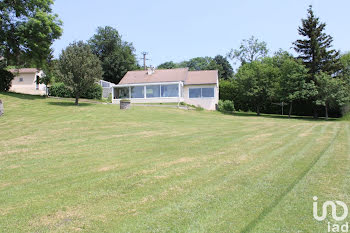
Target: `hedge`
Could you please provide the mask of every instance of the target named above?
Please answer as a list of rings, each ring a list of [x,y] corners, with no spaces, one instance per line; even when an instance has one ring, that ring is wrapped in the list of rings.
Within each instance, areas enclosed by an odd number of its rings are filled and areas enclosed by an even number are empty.
[[[75,97],[72,92],[68,87],[66,87],[64,83],[54,83],[50,88],[50,96],[62,97],[67,98],[73,98]],[[91,88],[87,89],[80,97],[80,98],[93,99],[101,99],[102,97],[102,88],[100,85],[96,84],[94,84]]]

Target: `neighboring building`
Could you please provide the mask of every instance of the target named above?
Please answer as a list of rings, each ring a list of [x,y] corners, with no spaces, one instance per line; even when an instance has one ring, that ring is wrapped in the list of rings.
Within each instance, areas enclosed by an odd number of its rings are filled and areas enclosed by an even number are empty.
[[[12,81],[12,85],[10,91],[27,94],[35,94],[44,95],[46,92],[46,87],[44,84],[40,84],[39,82],[40,78],[43,74],[43,72],[34,68],[22,68],[20,69],[10,69],[9,71],[13,73],[15,76],[13,80]]]
[[[112,89],[111,87],[115,86],[115,84],[104,80],[100,80],[99,83],[99,84],[102,88],[102,97],[104,98],[108,98],[112,93]]]
[[[208,110],[215,110],[217,107],[219,96],[219,91],[218,70],[189,71],[188,68],[179,68],[177,69],[172,69],[158,70],[150,69],[147,71],[131,71],[127,72],[119,84],[112,87],[112,95],[113,103],[118,103],[122,99],[130,99],[132,103],[157,103],[184,102],[193,105],[202,107]]]

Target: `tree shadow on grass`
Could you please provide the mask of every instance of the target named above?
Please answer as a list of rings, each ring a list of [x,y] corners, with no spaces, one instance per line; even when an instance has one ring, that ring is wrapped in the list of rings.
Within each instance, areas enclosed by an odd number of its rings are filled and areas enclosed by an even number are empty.
[[[294,120],[313,121],[324,121],[326,120],[322,117],[323,118],[316,118],[316,119],[311,116],[291,116],[291,118],[288,118],[288,115],[284,115],[266,114],[262,114],[259,116],[256,115],[256,113],[250,112],[236,112],[232,113],[226,112],[222,112],[222,114],[229,115],[239,116],[244,117],[258,117],[274,119],[283,119],[290,120],[288,119]],[[330,118],[326,121],[337,121],[340,119],[334,118]]]
[[[12,92],[0,92],[0,94],[10,97],[12,97],[26,100],[30,100],[45,99],[45,96],[35,95],[28,94],[24,94]]]
[[[75,105],[75,103],[73,102],[65,101],[55,102],[51,101],[53,102],[48,102],[47,104],[55,106],[64,106],[62,107],[68,106],[72,106],[83,107],[93,105],[90,103],[79,103],[79,105]]]

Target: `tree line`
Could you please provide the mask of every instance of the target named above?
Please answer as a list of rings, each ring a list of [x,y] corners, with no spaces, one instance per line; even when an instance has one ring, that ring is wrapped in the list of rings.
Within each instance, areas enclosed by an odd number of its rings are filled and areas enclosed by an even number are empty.
[[[267,44],[253,37],[242,41],[238,49],[233,49],[224,57],[220,55],[213,58],[208,57],[191,59],[180,63],[168,62],[161,64],[158,68],[165,68],[188,67],[192,70],[213,69],[219,69],[220,87],[220,99],[233,101],[236,110],[256,112],[258,116],[262,113],[280,113],[281,107],[288,106],[288,115],[312,115],[316,118],[322,114],[327,120],[329,115],[340,116],[349,108],[350,94],[350,52],[341,55],[339,51],[332,49],[333,38],[325,33],[326,24],[321,22],[314,14],[312,6],[308,7],[306,19],[302,19],[302,23],[297,32],[302,37],[292,44],[297,56],[282,50],[275,52],[272,56],[268,56]],[[241,64],[234,73],[228,59]]]

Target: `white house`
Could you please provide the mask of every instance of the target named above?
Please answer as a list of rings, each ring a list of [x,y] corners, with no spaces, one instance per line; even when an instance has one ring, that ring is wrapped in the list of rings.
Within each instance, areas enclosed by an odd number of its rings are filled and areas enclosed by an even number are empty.
[[[119,103],[121,99],[130,99],[132,103],[157,103],[184,102],[193,105],[202,107],[208,110],[215,110],[217,106],[219,97],[219,91],[218,70],[189,71],[188,68],[179,68],[177,69],[161,69],[157,70],[151,69],[147,71],[131,71],[127,72],[119,84],[112,87],[112,99],[113,103]]]
[[[40,77],[42,77],[43,73],[42,71],[35,68],[23,68],[19,69],[10,69],[10,73],[11,71],[15,76],[13,80],[12,81],[12,85],[10,89],[10,91],[27,94],[35,94],[44,95],[46,92],[46,86],[43,84],[39,84]]]
[[[102,96],[103,98],[107,98],[111,95],[112,91],[112,86],[115,86],[115,84],[104,80],[99,80],[98,84],[102,87]]]

